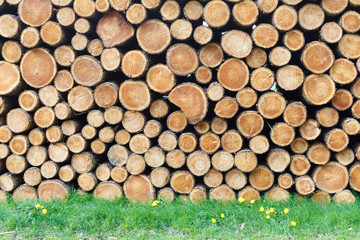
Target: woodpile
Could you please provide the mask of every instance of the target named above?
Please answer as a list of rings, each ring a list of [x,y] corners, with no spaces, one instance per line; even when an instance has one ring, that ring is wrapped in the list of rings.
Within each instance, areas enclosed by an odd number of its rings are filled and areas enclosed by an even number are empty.
[[[7,0],[0,3],[0,194],[11,193],[16,200],[64,198],[72,188],[92,193],[95,197],[113,199],[124,196],[133,201],[151,201],[157,197],[171,202],[175,197],[196,202],[206,198],[224,201],[242,197],[246,200],[257,199],[263,194],[267,198],[280,200],[288,198],[290,193],[309,195],[316,201],[330,201],[332,194],[335,202],[355,202],[355,197],[349,189],[360,191],[360,134],[360,2],[353,0],[323,0],[315,1],[287,0],[213,0],[209,1],[143,0],[31,0],[11,1]]]

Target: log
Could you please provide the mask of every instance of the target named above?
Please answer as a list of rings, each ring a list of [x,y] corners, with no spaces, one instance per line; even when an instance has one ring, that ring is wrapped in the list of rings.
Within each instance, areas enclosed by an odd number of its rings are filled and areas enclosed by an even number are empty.
[[[51,107],[54,107],[56,104],[60,99],[59,93],[56,88],[52,85],[49,85],[39,89],[38,93],[40,101],[43,105]]]
[[[95,39],[91,41],[90,41],[87,46],[87,50],[90,55],[94,57],[100,56],[102,52],[104,47],[100,39]]]
[[[214,68],[218,66],[222,63],[224,56],[221,46],[216,43],[210,43],[208,44],[207,44],[200,49],[199,55],[199,59],[202,64],[207,67]]]
[[[304,175],[305,176],[298,177],[295,181],[295,187],[297,192],[302,195],[308,195],[315,191],[315,185],[313,180],[310,176]]]
[[[146,56],[142,51],[137,50],[133,50],[128,52],[123,56],[121,65],[121,69],[122,71],[127,77],[132,78],[137,78],[143,76],[145,72],[147,69],[148,64],[148,60]]]
[[[262,135],[258,135],[250,139],[249,143],[249,147],[254,153],[258,154],[262,154],[266,153],[269,149],[270,148],[270,144],[268,139],[266,136]]]
[[[37,126],[41,128],[48,128],[52,125],[53,125],[56,119],[54,111],[51,107],[46,107],[44,106],[35,111],[34,117],[34,121]]]
[[[300,50],[301,49],[302,49],[305,44],[305,38],[303,33],[299,30],[295,29],[288,32],[284,35],[283,40],[284,45],[290,50],[295,52]]]
[[[247,1],[242,1],[235,4],[232,9],[232,14],[235,21],[235,22],[241,26],[248,27],[252,25],[257,21],[259,14],[259,10],[255,2],[246,0]]]
[[[30,168],[29,168],[25,171],[23,176],[24,182],[30,186],[36,186],[40,184],[42,179],[42,176],[40,172],[40,169],[36,167],[32,167]]]
[[[349,59],[355,59],[360,57],[360,50],[356,48],[360,42],[360,36],[353,34],[344,34],[340,40],[338,44],[338,48],[341,54],[345,57]]]
[[[277,84],[283,89],[287,91],[292,91],[299,88],[302,84],[304,80],[304,74],[302,70],[302,69],[295,65],[288,65],[281,68],[276,72],[276,76]]]
[[[300,126],[299,130],[301,137],[305,139],[306,140],[314,140],[320,135],[321,131],[321,129],[318,121],[312,119],[308,119],[307,121]]]
[[[8,156],[6,160],[6,168],[10,173],[14,174],[18,174],[22,173],[26,170],[28,166],[28,162],[26,161],[25,157],[13,154],[9,156]]]
[[[207,153],[200,151],[195,151],[188,156],[186,163],[187,167],[193,175],[198,176],[204,176],[209,170],[211,166],[210,158]]]
[[[157,64],[155,65],[150,67],[147,72],[146,75],[146,80],[147,84],[151,90],[152,90],[159,93],[166,93],[170,91],[175,86],[176,82],[175,76],[174,74],[167,65],[161,64]]]
[[[150,148],[144,155],[144,159],[147,165],[153,168],[154,168],[162,166],[165,162],[165,155],[162,149],[158,147],[152,147],[154,148]]]
[[[142,4],[136,3],[135,4],[131,4],[128,8],[126,12],[126,17],[127,21],[133,25],[138,25],[140,24],[146,19],[147,15],[146,9]]]
[[[210,154],[214,153],[219,149],[220,145],[220,140],[219,136],[211,132],[208,132],[200,137],[199,140],[199,145],[202,150],[207,153]]]
[[[54,58],[49,52],[42,48],[35,48],[28,51],[24,54],[20,64],[20,68],[22,77],[25,82],[30,86],[34,88],[40,88],[45,86],[49,84],[54,78],[56,74],[57,70],[56,63]]]
[[[72,113],[71,108],[66,102],[62,102],[57,104],[56,105],[54,108],[54,112],[57,119],[62,120],[66,120],[72,117],[73,117],[73,111]]]
[[[282,149],[274,149],[268,154],[267,159],[267,164],[272,171],[280,173],[285,171],[285,169],[289,166],[290,162],[290,155],[286,150]]]
[[[167,25],[159,20],[153,19],[143,22],[137,29],[136,34],[136,38],[141,49],[146,52],[150,54],[159,54],[165,51],[166,48],[170,45],[171,39],[170,31]]]
[[[182,41],[184,41],[190,38],[193,30],[192,24],[188,20],[182,19],[176,19],[170,26],[170,33],[173,38]]]
[[[234,153],[238,151],[242,148],[243,144],[243,140],[239,133],[237,131],[233,130],[229,130],[222,135],[221,140],[221,147],[226,151],[232,153]]]
[[[29,130],[32,126],[32,117],[26,112],[23,109],[17,108],[10,110],[6,116],[6,123],[10,130],[15,133],[20,133]]]
[[[229,7],[225,2],[217,0],[213,0],[215,1],[211,1],[206,4],[203,10],[203,18],[209,26],[213,27],[214,28],[218,28],[222,27],[227,24],[230,18],[230,11]]]
[[[351,61],[347,59],[341,58],[337,59],[336,59],[330,69],[330,75],[333,80],[337,83],[344,85],[344,84],[348,84],[354,81],[357,76],[357,70],[354,63]]]
[[[0,126],[0,142],[3,143],[8,143],[12,137],[13,135],[12,131],[10,129],[7,125],[2,125],[4,126]]]
[[[353,105],[351,108],[351,110],[353,117],[357,118],[355,119],[360,119],[360,100],[357,100]]]
[[[18,98],[18,102],[20,107],[24,110],[28,112],[31,112],[35,110],[39,107],[40,104],[38,95],[35,91],[29,90],[28,90],[21,92],[21,93]]]
[[[1,84],[0,90],[0,94],[3,95],[13,95],[17,93],[20,89],[22,85],[21,82],[21,78],[19,68],[14,64],[9,63],[5,61],[0,61],[0,86]]]
[[[259,9],[259,10],[265,14],[268,14],[274,11],[276,8],[278,4],[278,0],[259,0],[257,1],[257,5]]]
[[[306,106],[301,102],[293,102],[289,104],[288,104],[285,109],[283,113],[283,118],[286,123],[293,127],[298,127],[302,125],[306,121],[307,117],[307,113]]]
[[[338,23],[334,22],[328,22],[323,25],[320,32],[321,39],[327,43],[332,44],[339,42],[343,34],[343,31],[341,27]]]
[[[40,31],[40,36],[43,42],[51,46],[56,46],[63,42],[65,37],[61,26],[59,23],[53,21],[49,21],[42,25]]]
[[[61,123],[61,129],[64,135],[69,136],[70,136],[76,133],[77,132],[79,132],[80,128],[79,122],[74,120],[68,120]]]
[[[163,188],[158,191],[158,193],[157,198],[162,200],[166,202],[173,202],[175,198],[175,194],[173,190],[171,188],[167,187],[165,188]]]
[[[80,133],[79,133],[69,136],[66,142],[66,144],[70,152],[71,151],[73,153],[80,153],[84,151],[86,149],[87,145],[87,141],[82,137]]]
[[[298,21],[300,26],[305,30],[309,31],[314,30],[320,27],[323,23],[325,19],[325,14],[322,8],[316,4],[308,3],[303,6],[298,12]]]
[[[95,130],[97,129],[92,126],[88,124],[84,126],[81,131],[81,134],[84,139],[89,140],[93,139],[96,135],[97,131]]]
[[[55,77],[54,81],[54,85],[56,89],[60,92],[67,92],[73,87],[74,83],[74,82],[73,78],[71,74],[68,70],[60,70]]]
[[[290,194],[287,190],[280,187],[274,187],[265,193],[265,199],[273,200],[278,201],[288,201],[290,198]]]
[[[228,126],[227,121],[225,119],[218,117],[214,117],[211,123],[211,131],[215,133],[216,134],[220,135],[224,133],[227,130]]]
[[[87,34],[93,31],[92,27],[87,19],[83,18],[79,18],[75,21],[74,26],[74,30],[78,33],[83,34]]]
[[[124,167],[113,167],[111,170],[109,177],[111,177],[112,180],[118,183],[123,183],[128,177],[128,172],[126,168]]]
[[[138,154],[142,154],[146,152],[150,147],[151,144],[149,138],[148,138],[143,134],[137,134],[132,137],[129,142],[129,147],[131,151]],[[159,146],[161,147],[160,143]]]
[[[107,126],[109,127],[105,127],[100,130],[98,136],[101,141],[105,143],[109,143],[113,142],[113,141],[115,137],[115,133],[113,129],[114,128]]]
[[[250,35],[244,32],[237,30],[232,30],[223,35],[221,41],[221,46],[225,53],[232,57],[238,58],[242,58],[246,57],[251,53],[252,47],[252,43]],[[235,43],[237,43],[238,42],[243,42],[243,45],[236,47]]]
[[[183,112],[181,111],[175,111],[169,115],[167,119],[166,124],[169,130],[177,133],[178,132],[182,132],[187,126],[187,119]]]
[[[206,121],[202,121],[198,123],[194,126],[195,130],[198,134],[202,135],[206,133],[210,130],[210,124]]]
[[[93,17],[95,13],[95,2],[91,0],[74,0],[73,7],[73,8],[75,12],[78,16],[86,18]]]
[[[216,115],[222,118],[228,119],[233,118],[238,111],[239,108],[235,98],[227,97],[225,97],[216,103],[214,111]]]
[[[144,175],[140,175],[138,176],[130,176],[126,181],[123,186],[123,190],[125,195],[130,201],[143,202],[151,202],[155,197],[155,190],[152,184],[151,183],[149,178]]]
[[[109,2],[112,8],[116,10],[117,11],[121,11],[123,12],[128,9],[129,5],[131,4],[131,0],[109,0]]]
[[[139,81],[127,80],[120,85],[119,91],[119,95],[120,103],[127,109],[133,111],[140,111],[144,110],[149,107],[151,99],[150,94],[148,87],[145,83]]]
[[[289,6],[285,5],[281,5],[275,10],[272,16],[272,22],[273,24],[278,30],[283,31],[288,31],[294,28],[297,23],[297,17],[298,19],[297,13],[294,7]]]
[[[14,201],[24,201],[37,199],[37,192],[35,188],[31,186],[24,184],[22,185],[21,185],[15,189],[12,196]]]
[[[83,190],[86,191],[90,191],[94,189],[97,184],[97,180],[94,174],[92,173],[83,173],[79,175],[77,179],[78,186]]]
[[[102,66],[105,70],[110,71],[117,71],[120,69],[120,65],[122,57],[122,55],[120,51],[116,48],[115,47],[111,48],[107,48],[102,51],[100,58]]]
[[[124,129],[119,131],[118,131],[115,136],[115,140],[117,144],[122,145],[126,145],[130,140],[131,136],[129,132]]]
[[[262,117],[257,112],[253,111],[243,111],[238,117],[236,121],[236,124],[238,129],[243,136],[247,138],[251,138],[259,134],[263,129],[264,125],[264,121]]]
[[[347,118],[343,120],[341,124],[342,128],[345,132],[346,134],[351,136],[356,135],[359,133],[360,133],[360,125],[359,121],[353,118]]]
[[[113,200],[121,198],[123,196],[122,187],[117,184],[113,182],[109,181],[110,182],[102,182],[97,185],[93,192],[93,196],[96,198],[106,199],[109,200]]]
[[[145,124],[143,131],[146,137],[147,136],[149,138],[154,138],[160,135],[161,131],[162,131],[162,127],[160,123],[161,122],[159,122],[155,120],[149,120],[151,121],[147,121]]]
[[[180,6],[179,3],[174,0],[166,0],[162,5],[160,9],[160,13],[164,21],[173,21],[178,18],[181,12]]]
[[[334,108],[328,107],[324,107],[316,112],[316,119],[319,123],[321,125],[325,127],[333,127],[338,123],[339,119],[339,113]]]
[[[104,154],[107,148],[104,142],[99,139],[96,139],[92,141],[90,145],[90,148],[93,153],[100,155],[100,154]]]
[[[110,163],[115,166],[121,166],[125,165],[127,161],[129,156],[129,152],[127,148],[123,146],[115,144],[116,145],[111,146],[108,151],[107,153],[107,157]]]
[[[172,168],[176,169],[180,168],[184,165],[186,160],[186,156],[185,156],[184,152],[178,149],[176,149],[167,153],[166,156],[165,160],[167,165]]]
[[[173,173],[170,179],[170,185],[173,190],[178,193],[183,194],[189,194],[191,190],[195,185],[195,181],[194,177],[190,172],[186,171],[177,171]]]
[[[138,175],[142,173],[145,169],[146,168],[146,164],[143,156],[137,154],[134,154],[130,155],[126,163],[126,168],[130,175]]]
[[[5,173],[1,175],[0,176],[0,187],[3,191],[8,192],[9,192],[13,190],[22,183],[22,180],[20,176],[13,175],[9,173]]]
[[[329,203],[331,202],[331,198],[329,194],[325,192],[321,191],[317,191],[312,195],[311,199],[314,201],[316,201],[322,203]]]
[[[207,199],[207,197],[206,188],[202,186],[195,186],[191,191],[189,194],[189,198],[192,203],[198,203]]]
[[[186,3],[183,9],[183,13],[186,19],[187,19],[190,21],[195,21],[199,20],[202,16],[203,12],[203,8],[202,4],[198,1],[193,0]]]
[[[349,33],[355,33],[360,30],[360,25],[359,27],[360,19],[360,14],[355,11],[347,11],[341,16],[340,20],[340,24],[345,31]]]
[[[59,9],[56,15],[57,22],[62,26],[67,27],[72,27],[76,19],[76,17],[75,13],[73,9],[69,7],[64,7]]]
[[[5,159],[10,153],[10,151],[8,145],[4,144],[1,143],[0,146],[0,160]],[[0,169],[3,169],[3,163],[1,163]]]
[[[290,169],[290,170],[293,174],[297,176],[301,176],[307,174],[311,167],[311,164],[307,157],[304,155],[296,154],[298,155],[295,155],[291,156]]]
[[[214,169],[211,169],[204,175],[203,180],[206,186],[210,188],[214,188],[220,185],[223,181],[223,174],[220,172]]]
[[[73,169],[71,165],[65,165],[60,168],[58,173],[60,180],[62,180],[64,182],[69,182],[73,181],[76,177],[76,173],[74,169]]]
[[[279,38],[279,34],[277,30],[272,25],[264,23],[262,23],[257,26],[253,31],[251,36],[255,44],[259,47],[261,47],[267,49],[272,47],[277,43]]]
[[[252,187],[259,191],[265,191],[271,188],[274,182],[274,175],[271,170],[264,166],[259,166],[253,170],[250,174],[249,177],[249,181]]]
[[[193,32],[193,38],[195,41],[197,43],[201,45],[205,45],[209,43],[212,39],[213,37],[213,33],[212,29],[206,26],[201,25],[201,26],[196,27]]]
[[[241,89],[248,83],[249,79],[249,71],[247,65],[242,61],[234,58],[230,58],[220,65],[217,76],[218,80],[223,86],[225,88],[231,91],[237,91]]]
[[[185,133],[181,134],[178,140],[178,145],[180,149],[181,150],[186,153],[190,153],[194,151],[197,146],[197,139],[195,135],[196,134],[190,133]]]
[[[244,188],[238,193],[238,198],[243,197],[246,202],[250,202],[252,200],[259,200],[260,198],[261,197],[259,192],[255,189],[250,186],[248,186]]]
[[[270,138],[272,141],[274,143],[279,146],[283,147],[288,146],[292,143],[295,138],[295,132],[294,128],[286,123],[282,122],[275,124],[271,129],[270,134]]]
[[[234,156],[231,154],[225,151],[221,150],[222,151],[217,151],[211,158],[211,163],[214,169],[219,171],[222,172],[226,172],[230,170],[234,165]]]
[[[77,51],[85,51],[89,43],[89,39],[83,34],[76,33],[78,34],[74,35],[72,39],[71,40],[71,44],[72,48],[73,48]]]
[[[100,64],[96,59],[92,57],[87,55],[82,55],[84,56],[80,56],[75,59],[71,66],[71,72],[74,79],[78,84],[89,87],[97,84],[103,80],[104,74],[103,70]]]
[[[84,112],[89,110],[93,107],[94,103],[94,98],[92,90],[90,88],[81,86],[76,86],[69,91],[68,98],[68,102],[71,107],[74,111],[80,112]]]
[[[16,135],[10,140],[9,145],[9,149],[10,149],[12,153],[19,155],[24,155],[28,150],[29,146],[29,142],[27,137],[23,135]]]
[[[206,91],[206,94],[209,99],[209,100],[214,101],[218,101],[223,98],[224,94],[225,94],[225,90],[223,86],[218,82],[214,82],[210,84]]]
[[[194,73],[197,68],[199,64],[199,61],[198,56],[195,50],[189,45],[182,43],[172,45],[167,51],[166,54],[166,60],[167,64],[169,67],[176,75],[183,76]]]
[[[306,68],[310,71],[316,74],[320,74],[323,73],[329,69],[333,64],[335,59],[332,50],[324,43],[316,41],[315,41],[306,45],[306,46],[302,52],[301,59],[301,60],[305,67]]]
[[[219,186],[211,189],[209,193],[209,199],[222,202],[227,202],[232,201],[234,200],[236,196],[234,190],[233,190],[228,186],[224,184],[223,184]]]
[[[250,53],[246,58],[246,62],[248,66],[255,69],[261,67],[265,65],[267,61],[267,55],[265,51],[263,49],[259,48],[253,48]]]
[[[151,103],[149,111],[150,111],[150,115],[155,118],[161,118],[166,117],[169,111],[169,106],[167,102],[161,99],[157,99]]]
[[[257,100],[257,94],[253,88],[247,87],[238,91],[236,95],[236,99],[241,108],[250,108],[256,104]]]
[[[106,109],[104,113],[104,118],[105,122],[111,125],[115,125],[120,123],[122,121],[123,115],[123,111],[120,107],[114,106],[107,108]]]
[[[330,152],[329,150],[324,144],[320,143],[314,143],[316,144],[312,144],[307,152],[307,156],[310,161],[316,164],[322,165],[326,163],[330,160]]]
[[[321,1],[321,6],[327,14],[332,15],[337,15],[344,11],[348,4],[348,1],[343,0],[339,0],[335,2],[334,1],[324,0],[325,1]]]
[[[326,145],[326,147],[335,152],[339,152],[343,150],[348,146],[349,142],[349,137],[346,132],[341,129],[337,128],[333,128],[332,130],[325,134],[325,139],[324,141]]]
[[[345,166],[346,166],[352,163],[355,159],[355,155],[354,151],[350,148],[345,148],[345,149],[335,154],[335,157],[338,162]]]
[[[284,189],[288,189],[291,188],[294,183],[294,181],[292,175],[288,174],[289,173],[285,173],[280,175],[279,175],[278,179],[278,183],[280,187]]]
[[[313,178],[317,188],[323,191],[330,193],[336,193],[341,191],[348,185],[349,179],[349,174],[347,168],[336,162],[328,162],[328,163],[322,166],[317,167],[314,171],[312,178]]]
[[[42,176],[47,179],[55,178],[59,170],[59,167],[55,162],[51,161],[45,161],[41,166],[40,171]]]
[[[235,190],[239,190],[246,186],[247,181],[247,178],[245,174],[237,169],[232,169],[225,174],[225,183],[230,187]]]
[[[190,124],[195,124],[201,121],[205,116],[207,112],[208,106],[208,102],[205,94],[201,88],[195,84],[191,83],[183,83],[174,88],[170,93],[168,99],[174,104],[181,108],[184,114],[187,118]]]
[[[351,187],[352,188],[356,191],[359,191],[360,189],[360,180],[358,176],[359,176],[360,164],[358,163],[356,163],[350,168],[349,173],[349,183]]]
[[[34,27],[38,27],[42,25],[46,22],[48,21],[51,16],[52,12],[52,5],[50,1],[48,0],[38,0],[34,1],[30,0],[24,0],[19,3],[18,8],[18,14],[22,22],[30,26]]]
[[[13,41],[7,41],[3,44],[1,52],[4,59],[5,60],[10,63],[18,63],[21,59],[23,50],[22,47],[19,42]]]
[[[92,153],[88,152],[83,152],[81,153],[72,155],[71,161],[71,165],[76,172],[80,174],[85,173],[91,172],[96,166],[96,164],[98,160]]]
[[[351,191],[346,189],[347,190],[344,190],[335,194],[333,198],[336,203],[349,204],[354,204],[356,200],[356,199],[352,192]]]
[[[349,109],[353,103],[353,97],[350,91],[349,91],[345,89],[337,89],[331,101],[332,105],[336,110],[343,111]]]
[[[65,45],[64,45],[57,47],[54,52],[54,57],[56,61],[60,66],[69,67],[74,61],[76,56],[73,48],[69,46]],[[71,79],[73,83],[73,77],[69,74],[68,74],[65,76],[63,76],[64,74],[65,73],[61,74],[61,77],[64,78],[66,77]],[[60,72],[63,72],[67,70],[62,70],[57,73],[58,76]],[[70,80],[68,80],[65,82],[70,82]]]
[[[45,135],[42,129],[38,128],[34,128],[36,129],[31,130],[28,135],[29,142],[33,145],[36,146],[43,144],[45,140]]]
[[[26,27],[21,33],[20,38],[20,42],[24,47],[28,48],[32,48],[37,47],[40,42],[40,34],[38,30],[36,28],[32,27]]]
[[[163,150],[167,151],[171,151],[175,149],[177,145],[177,139],[176,135],[172,132],[168,131],[165,131],[159,136],[158,140],[158,144]]]
[[[170,177],[170,173],[168,169],[164,167],[157,167],[152,170],[149,177],[151,182],[155,188],[162,188],[166,186],[168,184]]]
[[[275,76],[274,74],[269,68],[265,67],[260,67],[256,69],[251,73],[250,81],[251,87],[257,91],[259,91],[261,92],[269,90],[273,85],[275,80]],[[281,79],[277,79],[277,82],[280,86],[281,84]]]
[[[284,97],[279,93],[278,93],[270,91],[265,93],[259,98],[257,105],[257,108],[259,112],[264,118],[269,119],[274,119],[280,116],[284,111],[286,107],[286,101]]]
[[[199,66],[195,72],[195,77],[197,82],[202,84],[206,84],[210,82],[212,79],[212,72],[209,68],[204,66]]]
[[[60,180],[47,180],[42,182],[41,183],[37,189],[38,191],[38,196],[40,200],[49,201],[53,199],[60,199],[62,200],[69,195],[70,188]]]

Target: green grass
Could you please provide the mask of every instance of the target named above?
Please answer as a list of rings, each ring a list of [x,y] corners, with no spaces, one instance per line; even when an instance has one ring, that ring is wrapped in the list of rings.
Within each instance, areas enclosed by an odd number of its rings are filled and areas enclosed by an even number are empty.
[[[94,199],[89,195],[82,196],[75,194],[71,194],[66,201],[41,202],[48,211],[45,215],[35,208],[38,201],[17,202],[9,201],[0,205],[0,238],[11,239],[78,239],[82,238],[101,239],[206,239],[243,239],[288,239],[294,237],[298,239],[320,238],[331,239],[360,239],[360,204],[321,204],[307,200],[292,200],[286,203],[273,202],[264,200],[252,204],[235,202],[223,204],[217,202],[207,201],[196,204],[177,201],[170,203],[161,202],[158,206],[152,208],[151,204],[131,203],[125,200],[108,201]],[[265,213],[258,210],[262,205],[266,210],[272,207],[276,210],[268,221]],[[290,210],[288,214],[280,214],[285,207]],[[297,223],[296,227],[291,226],[291,220]],[[212,217],[218,220],[215,224],[211,222]],[[221,213],[225,213],[225,218],[220,218]],[[7,230],[14,232],[4,234]]]

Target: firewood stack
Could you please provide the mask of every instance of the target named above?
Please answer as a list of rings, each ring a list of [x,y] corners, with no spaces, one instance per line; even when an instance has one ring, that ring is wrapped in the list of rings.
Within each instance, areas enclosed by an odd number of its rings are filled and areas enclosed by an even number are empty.
[[[111,199],[124,196],[133,201],[150,201],[157,197],[170,201],[177,197],[194,202],[206,198],[224,201],[242,197],[246,200],[259,198],[263,194],[270,199],[286,199],[291,192],[302,196],[309,195],[315,200],[329,201],[333,193],[335,201],[356,201],[350,189],[360,191],[360,81],[360,0],[322,0],[314,1],[290,0],[214,0],[210,1],[142,0],[0,0],[0,188],[0,199],[4,199],[11,192],[14,199],[48,199],[66,196],[72,187],[91,193],[96,197]]]

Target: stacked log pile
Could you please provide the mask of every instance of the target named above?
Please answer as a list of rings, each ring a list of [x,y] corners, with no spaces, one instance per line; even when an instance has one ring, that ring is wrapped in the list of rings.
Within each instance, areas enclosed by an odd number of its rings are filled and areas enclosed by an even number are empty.
[[[14,199],[48,199],[67,196],[71,187],[91,193],[96,197],[112,199],[123,196],[134,201],[150,201],[157,197],[170,201],[177,197],[194,202],[206,198],[224,201],[242,197],[246,200],[257,199],[263,194],[270,199],[286,199],[292,193],[323,201],[356,201],[350,189],[360,191],[360,47],[360,0],[320,0],[316,1],[288,0],[214,0],[210,1],[134,0],[0,0],[0,199],[4,199],[11,192]]]

